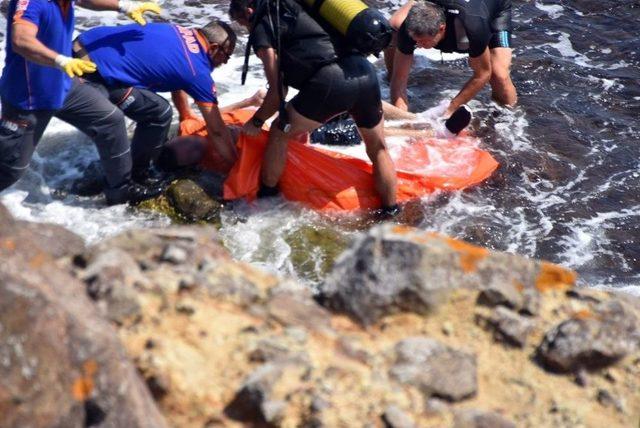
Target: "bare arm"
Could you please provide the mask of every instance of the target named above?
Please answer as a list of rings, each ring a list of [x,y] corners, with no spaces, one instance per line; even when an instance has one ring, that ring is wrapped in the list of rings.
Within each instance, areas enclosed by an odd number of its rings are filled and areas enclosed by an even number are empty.
[[[178,111],[179,115],[179,120],[182,121],[190,117],[194,117],[195,115],[189,103],[189,100],[187,95],[184,91],[180,90],[178,91],[173,91],[171,94],[174,105]]]
[[[385,127],[384,132],[384,136],[398,136],[402,137],[423,138],[429,138],[435,135],[432,129],[425,129],[421,130],[413,129],[408,129],[392,127]]]
[[[266,90],[262,89],[258,89],[252,96],[240,101],[220,108],[221,112],[225,113],[231,111],[251,107],[260,107],[264,101],[266,94]]]
[[[234,165],[237,158],[237,152],[230,133],[222,118],[218,106],[214,104],[199,104],[199,108],[205,121],[210,140],[217,151],[223,158],[227,164],[230,169]]]
[[[382,101],[382,104],[385,120],[414,120],[417,118],[416,114],[407,111],[384,101]]]
[[[12,43],[12,47],[15,52],[29,61],[45,66],[56,67],[55,58],[60,54],[47,47],[37,39],[38,28],[36,25],[26,21],[22,21],[13,24]]]
[[[272,48],[265,48],[258,50],[257,55],[263,63],[265,73],[269,86],[267,93],[261,106],[257,111],[255,116],[263,120],[267,120],[277,112],[280,104],[280,97],[278,91],[278,80],[277,57],[276,51]]]
[[[393,66],[393,72],[391,77],[390,88],[391,104],[403,110],[407,111],[408,107],[407,84],[413,60],[413,55],[406,55],[396,49]]]
[[[77,0],[76,3],[80,7],[92,10],[99,11],[119,11],[119,4],[118,0]]]
[[[484,52],[479,56],[474,58],[472,57],[469,58],[469,64],[473,71],[473,75],[466,83],[462,89],[451,102],[445,115],[446,118],[451,115],[457,108],[473,99],[478,92],[489,82],[492,73],[490,52],[487,47]]]

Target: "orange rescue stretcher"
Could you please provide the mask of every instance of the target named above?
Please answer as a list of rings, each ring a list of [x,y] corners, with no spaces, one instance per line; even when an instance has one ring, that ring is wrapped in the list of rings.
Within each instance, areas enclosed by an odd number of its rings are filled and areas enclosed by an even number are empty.
[[[367,160],[297,141],[289,141],[286,165],[279,184],[280,191],[287,200],[300,202],[318,211],[353,211],[379,208],[380,202],[375,189],[371,163]],[[430,138],[415,140],[390,151],[397,171],[397,199],[399,203],[424,197],[437,190],[451,191],[463,189],[480,183],[490,177],[499,164],[489,153],[478,148],[478,140],[469,136],[452,139]],[[224,199],[229,200],[244,198],[250,201],[255,199],[259,188],[261,164],[267,141],[267,130],[254,137],[241,134],[237,143],[239,159],[229,173],[224,185]],[[180,123],[180,135],[193,135],[208,136],[203,120],[188,118]],[[228,125],[243,125],[255,111],[242,109],[223,114],[223,118]],[[215,158],[215,154],[209,149],[206,156]],[[208,163],[206,158],[202,163],[206,168]],[[214,158],[209,164],[216,163]]]

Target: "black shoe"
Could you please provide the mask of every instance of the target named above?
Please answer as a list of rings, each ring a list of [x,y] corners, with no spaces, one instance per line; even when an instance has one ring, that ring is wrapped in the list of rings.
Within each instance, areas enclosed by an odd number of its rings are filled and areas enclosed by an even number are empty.
[[[152,167],[149,167],[144,169],[132,172],[132,181],[143,186],[152,186],[159,185],[167,181],[169,175]]]
[[[161,185],[148,186],[144,186],[131,181],[119,187],[115,188],[108,188],[104,191],[108,205],[116,205],[126,203],[133,205],[136,205],[143,201],[153,198],[161,194],[164,190],[165,186]]]
[[[393,204],[395,205],[383,207],[375,211],[374,213],[376,220],[381,221],[391,220],[396,217],[401,213],[401,209],[398,204]]]
[[[260,188],[257,194],[257,197],[260,198],[274,197],[279,195],[279,190],[277,186],[273,187],[264,185],[265,184],[261,184]]]
[[[448,131],[455,135],[459,134],[462,130],[468,126],[472,118],[472,114],[470,109],[466,105],[462,105],[446,120],[445,125]]]

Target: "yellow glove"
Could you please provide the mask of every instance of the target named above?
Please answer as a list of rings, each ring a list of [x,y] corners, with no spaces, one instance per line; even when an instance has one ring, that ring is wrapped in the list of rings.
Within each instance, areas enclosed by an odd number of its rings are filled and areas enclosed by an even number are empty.
[[[134,21],[141,25],[146,25],[146,21],[143,16],[144,13],[149,12],[154,13],[159,15],[162,11],[160,7],[157,3],[153,2],[135,2],[127,0],[119,0],[119,10],[124,13],[130,18]]]
[[[95,72],[97,67],[95,63],[89,61],[73,58],[68,57],[63,55],[58,55],[55,59],[55,64],[70,77],[81,76],[86,73],[91,73]]]

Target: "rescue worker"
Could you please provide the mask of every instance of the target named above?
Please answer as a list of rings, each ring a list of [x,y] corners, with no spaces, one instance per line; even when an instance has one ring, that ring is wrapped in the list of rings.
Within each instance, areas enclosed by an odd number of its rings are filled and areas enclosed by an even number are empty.
[[[122,11],[139,24],[146,25],[142,14],[146,12],[161,13],[160,7],[154,3],[108,0],[10,0],[7,17],[7,39],[5,65],[0,82],[0,96],[2,107],[2,119],[0,123],[0,192],[13,184],[26,172],[35,149],[52,117],[56,117],[74,126],[92,138],[97,147],[107,181],[105,191],[108,203],[138,202],[158,194],[161,189],[140,186],[131,180],[131,163],[124,116],[96,89],[73,77],[95,72],[97,66],[92,62],[71,58],[72,36],[75,22],[74,13],[75,5],[95,10]]]
[[[250,38],[256,54],[262,60],[269,88],[263,104],[243,127],[245,133],[256,136],[264,122],[278,111],[281,101],[280,79],[284,86],[290,86],[299,90],[298,94],[289,102],[271,127],[261,172],[261,196],[276,195],[278,182],[285,166],[287,141],[302,133],[310,132],[340,113],[347,112],[352,116],[365,143],[367,153],[372,162],[375,185],[382,203],[381,215],[386,216],[396,215],[399,210],[396,201],[396,172],[385,143],[383,115],[379,83],[374,68],[363,55],[346,49],[339,38],[334,38],[297,2],[290,0],[266,0],[265,4],[260,0],[230,0],[230,17],[250,30]]]
[[[392,26],[397,29],[397,45],[395,50],[387,51],[392,56],[386,58],[391,77],[390,83],[391,103],[403,109],[408,110],[407,83],[416,47],[438,49],[444,52],[469,53],[469,64],[474,73],[460,91],[440,112],[444,117],[448,117],[460,107],[470,101],[488,82],[491,86],[494,100],[503,105],[514,106],[517,101],[517,93],[510,76],[510,69],[512,58],[511,35],[512,31],[511,0],[410,0],[393,15],[390,21]]]
[[[217,150],[231,166],[235,162],[236,152],[228,131],[222,119],[218,105],[216,87],[211,75],[214,68],[226,63],[232,54],[236,44],[236,35],[227,23],[214,21],[200,28],[191,29],[167,23],[150,24],[143,27],[133,25],[95,28],[83,33],[74,44],[74,55],[97,64],[99,70],[87,78],[108,93],[109,99],[123,111],[125,115],[138,123],[132,142],[134,170],[149,171],[150,162],[156,159],[166,140],[171,123],[172,111],[169,102],[154,92],[172,92],[174,102],[180,108],[188,108],[188,99],[185,92],[194,99],[203,116],[213,143]]]

